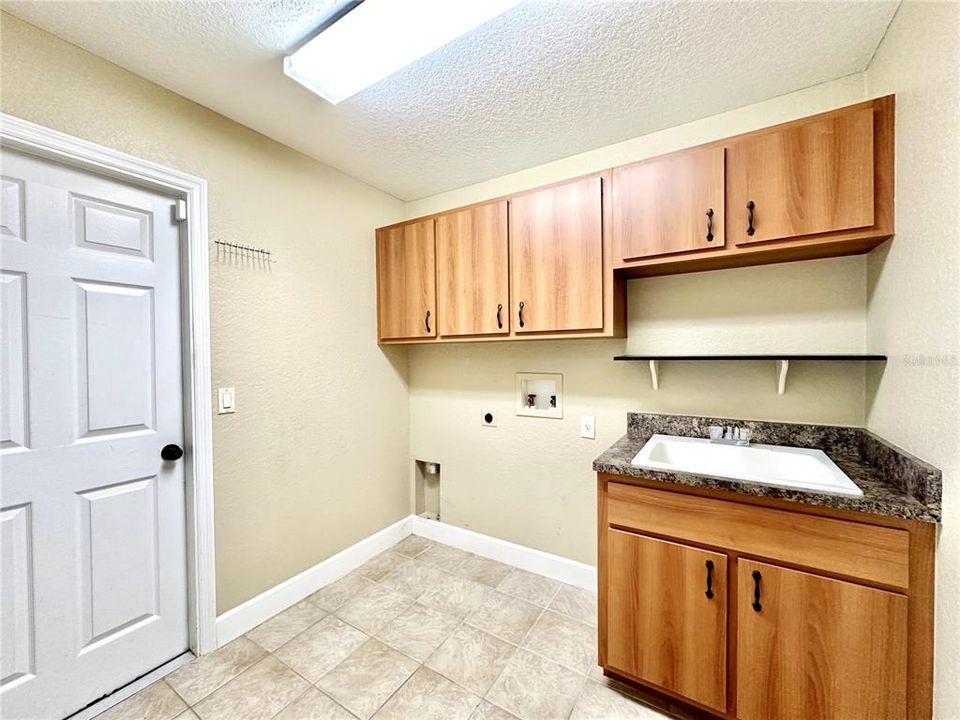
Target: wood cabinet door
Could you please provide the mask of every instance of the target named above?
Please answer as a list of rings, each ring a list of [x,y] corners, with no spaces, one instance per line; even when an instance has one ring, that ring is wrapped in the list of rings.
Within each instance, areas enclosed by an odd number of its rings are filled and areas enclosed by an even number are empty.
[[[592,177],[522,195],[510,200],[510,269],[512,280],[512,320],[516,333],[599,330],[603,329],[603,243],[601,177]]]
[[[726,710],[726,647],[727,561],[725,555],[609,528],[607,532],[606,649],[606,666],[671,691],[721,712]]]
[[[507,201],[502,201],[442,215],[436,219],[439,295],[439,331],[441,336],[492,335],[508,334],[510,326],[507,217]]]
[[[378,312],[380,339],[420,339],[436,337],[436,281],[434,220],[432,219],[377,230],[377,243]]]
[[[612,181],[612,224],[614,243],[624,261],[659,255],[722,247],[725,243],[724,222],[724,147],[683,151],[643,163],[615,168]]]
[[[737,717],[746,720],[813,718],[820,720],[897,720],[906,716],[907,624],[907,596],[758,562],[742,560],[738,564],[737,683]],[[757,582],[759,586],[759,604],[755,607]]]
[[[782,129],[748,137],[727,146],[727,234],[738,245],[867,227],[874,225],[874,111],[872,106],[834,114],[826,118],[793,124]]]

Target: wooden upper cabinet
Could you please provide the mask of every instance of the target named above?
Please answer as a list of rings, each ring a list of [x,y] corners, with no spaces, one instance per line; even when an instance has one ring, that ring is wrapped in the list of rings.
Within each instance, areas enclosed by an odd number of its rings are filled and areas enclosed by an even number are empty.
[[[437,331],[435,242],[433,218],[425,220],[377,230],[377,253],[378,309],[380,339],[435,339]]]
[[[512,321],[515,334],[530,333],[603,330],[604,321],[604,278],[602,197],[601,178],[596,176],[516,196],[510,200],[510,261],[512,284]]]
[[[797,718],[819,718],[825,720],[847,720],[852,718],[901,719],[906,717],[907,689],[907,596],[754,561],[738,561],[737,684],[737,717],[743,720],[791,720]],[[759,610],[753,607],[759,582]]]
[[[436,220],[439,302],[439,332],[441,336],[508,335],[510,324],[507,218],[507,201],[503,200],[439,216]]]
[[[726,710],[727,557],[722,554],[608,528],[606,542],[606,666],[666,689],[721,712]]]
[[[824,116],[749,135],[727,146],[727,232],[735,244],[742,245],[874,226],[874,107],[856,106]]]
[[[613,172],[611,200],[614,244],[624,261],[659,255],[723,247],[725,242],[724,223],[724,147],[711,147],[688,150],[636,164],[615,168]]]

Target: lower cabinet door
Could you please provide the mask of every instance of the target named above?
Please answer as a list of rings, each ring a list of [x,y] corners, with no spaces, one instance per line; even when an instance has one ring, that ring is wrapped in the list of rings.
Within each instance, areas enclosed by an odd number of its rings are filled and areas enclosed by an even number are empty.
[[[738,560],[737,687],[737,717],[746,720],[808,719],[813,720],[886,720],[906,717],[907,627],[907,598],[903,595],[758,562]]]
[[[606,662],[609,668],[658,686],[722,712],[726,709],[726,650],[727,560],[725,555],[612,529],[607,529]]]

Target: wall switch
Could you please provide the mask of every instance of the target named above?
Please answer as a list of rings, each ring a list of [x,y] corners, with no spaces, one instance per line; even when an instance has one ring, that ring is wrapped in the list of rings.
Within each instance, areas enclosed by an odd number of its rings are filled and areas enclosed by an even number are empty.
[[[236,406],[235,391],[233,387],[227,388],[218,388],[218,414],[227,414],[235,412]]]
[[[596,435],[595,416],[587,416],[581,416],[580,427],[580,435],[582,438],[595,439]]]
[[[487,427],[496,427],[496,417],[492,409],[481,409],[481,425]]]

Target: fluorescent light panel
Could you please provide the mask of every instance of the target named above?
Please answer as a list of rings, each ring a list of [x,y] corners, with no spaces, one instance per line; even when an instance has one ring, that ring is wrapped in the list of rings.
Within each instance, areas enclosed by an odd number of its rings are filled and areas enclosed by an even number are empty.
[[[284,60],[284,73],[313,92],[333,103],[337,104],[467,33],[518,4],[521,0],[365,0],[361,4]]]

